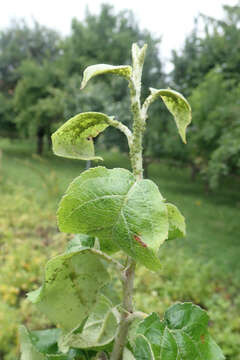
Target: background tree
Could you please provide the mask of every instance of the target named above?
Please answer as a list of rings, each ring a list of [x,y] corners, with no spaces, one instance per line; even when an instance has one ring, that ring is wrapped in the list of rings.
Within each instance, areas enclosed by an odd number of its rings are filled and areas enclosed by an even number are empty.
[[[29,26],[24,20],[19,20],[17,21],[13,21],[7,29],[0,31],[0,91],[1,105],[4,104],[1,108],[0,125],[9,137],[13,134],[16,136],[16,129],[14,125],[14,112],[12,99],[17,83],[22,78],[22,73],[17,70],[24,60],[34,60],[36,63],[41,64],[48,59],[50,61],[54,61],[59,56],[60,48],[60,37],[56,31],[47,28],[34,21],[33,26]]]
[[[10,136],[14,133],[15,135],[15,125],[13,121],[14,115],[12,109],[13,108],[12,103],[12,99],[7,97],[7,96],[0,92],[0,119],[1,135],[4,136]]]
[[[32,61],[24,61],[19,69],[19,71],[22,77],[18,82],[14,95],[14,101],[15,109],[17,114],[15,120],[20,133],[26,136],[37,136],[37,153],[42,154],[45,135],[49,138],[55,123],[61,121],[63,117],[62,95],[61,88],[62,74],[56,64],[48,61],[45,61],[42,65]]]
[[[40,64],[47,60],[54,60],[58,57],[59,53],[60,38],[59,34],[55,31],[39,24],[38,22],[34,21],[33,26],[29,26],[23,19],[18,21],[13,21],[8,28],[0,32],[0,90],[3,91],[14,90],[18,80],[20,79],[21,75],[17,70],[23,60],[32,59]]]
[[[173,52],[172,60],[174,67],[171,75],[174,84],[178,84],[179,88],[190,94],[194,88],[200,84],[204,76],[211,70],[217,66],[221,68],[225,78],[233,78],[239,83],[240,65],[240,33],[239,29],[240,21],[240,5],[235,6],[224,6],[224,16],[223,20],[218,20],[200,14],[195,21],[194,29],[186,39],[182,50],[178,52]]]
[[[190,137],[190,143],[188,149],[184,154],[185,162],[191,165],[193,179],[199,171],[207,183],[214,187],[218,185],[222,175],[235,174],[239,172],[236,157],[239,151],[237,143],[239,106],[238,91],[240,71],[240,60],[239,56],[240,33],[239,29],[240,21],[240,6],[224,6],[224,16],[223,21],[200,15],[191,34],[187,37],[182,51],[173,53],[173,59],[174,69],[172,73],[173,84],[180,84],[178,89],[188,96],[191,95],[190,100],[193,111],[194,122],[189,131],[193,133]]]
[[[204,177],[210,184],[213,187],[217,186],[221,176],[235,173],[239,173],[239,157],[240,153],[239,136],[239,132],[240,90],[239,86],[233,87],[233,81],[224,79],[223,73],[217,68],[208,73],[200,85],[194,90],[190,99],[193,109],[193,114],[195,121],[192,130],[192,138],[189,143],[190,149],[189,153],[196,166]]]
[[[165,77],[159,51],[160,39],[153,36],[146,30],[140,29],[131,11],[114,12],[113,6],[102,5],[100,14],[94,15],[87,11],[84,21],[73,19],[71,35],[62,40],[57,33],[35,23],[33,27],[29,27],[22,21],[13,24],[0,34],[0,95],[1,111],[0,116],[1,128],[5,132],[16,133],[15,123],[26,136],[38,135],[38,152],[42,151],[44,137],[56,121],[62,122],[77,113],[90,110],[105,112],[109,114],[117,113],[119,121],[130,126],[128,92],[122,79],[104,77],[102,82],[98,81],[87,89],[86,93],[82,96],[80,91],[81,73],[87,65],[105,62],[113,64],[128,64],[130,60],[129,45],[135,41],[139,44],[148,43],[148,51],[143,76],[143,96],[146,97],[149,92],[148,86],[159,88],[165,87]],[[151,123],[148,124],[144,147],[144,157],[145,171],[152,160],[160,157],[170,159],[170,162],[179,163],[191,166],[193,179],[199,171],[209,183],[217,185],[219,178],[212,181],[217,158],[221,155],[214,155],[213,163],[213,152],[218,149],[221,126],[231,134],[232,130],[226,126],[226,116],[232,117],[228,124],[233,124],[237,115],[237,103],[233,104],[232,100],[226,95],[226,91],[234,96],[239,83],[240,6],[224,6],[225,14],[223,20],[217,20],[201,15],[197,18],[192,32],[186,39],[183,50],[173,53],[174,70],[171,75],[172,87],[190,97],[197,120],[189,130],[195,134],[196,126],[200,130],[198,138],[190,137],[197,146],[182,147],[174,131],[174,124],[159,101],[151,107]],[[107,130],[100,140],[108,148],[118,145],[123,151],[127,149],[125,138],[116,132]],[[224,118],[219,111],[219,99],[224,96]],[[209,140],[212,127],[215,127],[216,137]],[[54,114],[53,103],[62,102]],[[231,165],[225,173],[231,173],[236,168]],[[212,94],[207,95],[206,86],[212,88]],[[35,85],[32,73],[39,81],[39,85]],[[225,146],[231,146],[229,139],[224,141]],[[49,74],[49,80],[42,72]],[[216,74],[221,74],[221,80]],[[177,88],[174,83],[180,84]],[[163,137],[162,133],[169,134]],[[215,93],[216,99],[211,95]],[[205,95],[208,99],[203,101]],[[27,98],[25,92],[29,94]]]

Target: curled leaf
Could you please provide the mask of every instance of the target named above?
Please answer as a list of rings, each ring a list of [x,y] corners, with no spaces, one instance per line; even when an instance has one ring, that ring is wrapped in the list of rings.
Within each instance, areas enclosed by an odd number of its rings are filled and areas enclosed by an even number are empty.
[[[62,157],[86,160],[102,160],[102,158],[95,156],[93,138],[106,129],[109,125],[108,121],[110,118],[106,115],[102,113],[94,112],[85,112],[77,115],[70,119],[59,128],[52,136],[53,152],[57,155]]]
[[[20,346],[21,356],[21,360],[29,360],[33,359],[40,360],[45,360],[45,355],[39,351],[34,343],[31,338],[30,333],[24,326],[20,326],[19,331],[20,340],[21,348]]]
[[[82,248],[93,248],[95,244],[96,240],[96,238],[95,237],[84,234],[77,234],[68,242],[66,250],[66,253],[70,252],[74,252],[79,250]]]
[[[81,89],[83,89],[86,85],[89,80],[95,76],[107,73],[114,74],[125,77],[125,78],[129,79],[131,75],[132,71],[132,70],[131,66],[127,65],[113,66],[114,65],[102,64],[98,64],[96,65],[88,66],[84,71],[83,75],[83,79],[81,85]]]
[[[168,203],[166,204],[168,213],[169,228],[168,235],[168,240],[170,240],[184,237],[186,234],[186,230],[185,219],[175,205]]]
[[[24,326],[20,326],[19,330],[20,344],[21,360],[54,360],[52,359],[61,360],[74,360],[79,351],[72,349],[64,354],[59,352],[58,343],[58,339],[60,335],[61,331],[60,329],[51,329],[36,331],[31,331],[27,330]]]
[[[113,341],[116,334],[118,328],[118,324],[120,320],[120,315],[116,308],[114,308],[109,300],[105,296],[101,295],[101,296],[84,324],[81,328],[77,328],[62,337],[59,343],[60,349],[64,350],[70,347],[82,349],[102,349]]]
[[[135,181],[133,174],[124,169],[107,169],[103,167],[96,167],[84,172],[71,183],[60,203],[58,211],[58,221],[60,230],[64,232],[75,233],[84,233],[98,237],[102,251],[113,251],[121,249],[136,260],[152,270],[158,269],[160,265],[159,260],[157,255],[160,245],[166,240],[168,232],[168,223],[167,208],[159,191],[157,186],[150,180]]]
[[[191,116],[191,108],[189,104],[183,95],[182,95],[176,91],[169,89],[162,89],[158,90],[156,89],[150,88],[151,93],[153,97],[153,100],[160,96],[168,109],[170,112],[174,117],[178,130],[183,142],[186,143],[186,130],[187,126],[191,123],[192,114]]]
[[[147,44],[143,44],[145,45],[141,48],[140,49],[137,43],[133,43],[132,48],[132,52],[133,62],[135,66],[136,67],[140,66],[142,67],[143,65],[146,52],[147,48]]]
[[[84,318],[88,315],[97,301],[98,293],[102,287],[109,281],[109,276],[104,266],[101,261],[101,255],[93,253],[92,248],[81,248],[76,251],[72,251],[56,257],[52,259],[47,263],[45,271],[45,280],[43,286],[39,289],[28,294],[29,300],[36,304],[40,311],[42,311],[53,323],[58,324],[66,331],[70,331],[81,323]]]

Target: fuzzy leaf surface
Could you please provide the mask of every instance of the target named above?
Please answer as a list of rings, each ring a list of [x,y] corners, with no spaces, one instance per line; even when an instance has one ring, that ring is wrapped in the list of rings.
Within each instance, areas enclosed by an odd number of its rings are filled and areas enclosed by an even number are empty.
[[[95,156],[93,138],[106,129],[109,125],[108,121],[109,117],[103,113],[93,112],[87,112],[85,113],[81,113],[73,117],[63,124],[52,136],[53,152],[57,155],[62,157],[78,159],[85,160],[93,160],[102,159],[101,157]]]
[[[168,203],[166,204],[168,212],[169,229],[168,236],[168,240],[170,240],[184,237],[186,234],[186,230],[185,219],[176,206],[172,204]]]
[[[209,318],[206,312],[199,307],[190,303],[175,304],[167,310],[163,321],[162,322],[157,314],[153,313],[141,322],[137,331],[136,344],[134,354],[137,360],[149,359],[158,360],[162,359],[167,360],[223,360],[224,357],[220,349],[211,337],[208,331],[208,326]]]
[[[105,73],[114,74],[120,76],[122,76],[128,79],[130,78],[132,71],[132,70],[131,66],[126,65],[122,65],[116,66],[105,64],[96,64],[98,65],[93,65],[89,66],[84,70],[82,83],[81,84],[81,89],[83,89],[86,85],[90,79],[98,75],[107,74]]]
[[[38,309],[44,313],[53,323],[58,324],[66,331],[70,331],[74,328],[79,325],[92,309],[97,300],[99,290],[110,280],[107,272],[101,260],[101,255],[93,253],[93,249],[81,248],[76,251],[72,251],[56,257],[50,260],[47,264],[45,270],[45,280],[43,286],[39,289],[28,294],[29,300],[37,305]]]
[[[160,246],[166,239],[168,235],[168,221],[167,208],[157,186],[151,180],[141,180],[136,182],[132,173],[124,169],[107,169],[103,167],[96,167],[84,172],[71,183],[60,203],[58,211],[58,221],[60,230],[64,232],[75,233],[84,233],[98,237],[100,242],[101,250],[106,251],[121,249],[136,260],[152,270],[158,269],[160,265],[157,253]]]
[[[64,335],[60,341],[60,347],[62,350],[67,349],[70,347],[82,349],[96,349],[100,348],[102,349],[113,341],[117,331],[118,325],[120,319],[120,315],[116,308],[114,308],[110,301],[104,296],[102,295],[99,299],[93,310],[79,332],[79,328],[75,329],[68,334]]]
[[[154,99],[160,96],[171,114],[172,114],[174,118],[180,135],[183,142],[186,143],[186,130],[187,126],[191,123],[192,114],[191,116],[191,108],[187,100],[181,94],[176,91],[169,89],[161,89],[159,90],[151,88],[150,90],[152,95],[153,95]]]

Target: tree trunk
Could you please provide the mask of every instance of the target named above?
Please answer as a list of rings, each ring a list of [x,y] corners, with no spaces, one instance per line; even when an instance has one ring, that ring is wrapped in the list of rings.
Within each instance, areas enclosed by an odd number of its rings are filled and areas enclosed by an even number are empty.
[[[147,157],[148,156],[143,156],[143,164],[144,174],[144,178],[149,178],[149,166],[151,163],[151,158]]]
[[[44,131],[41,127],[39,130],[38,128],[37,137],[37,153],[38,155],[42,155],[43,151],[43,147],[44,143],[43,144],[44,135]]]
[[[211,192],[211,190],[208,180],[206,180],[204,186],[205,192],[208,196]]]
[[[194,183],[196,180],[197,176],[199,173],[199,168],[193,163],[190,164],[191,168],[191,179]]]
[[[48,145],[48,149],[51,150],[52,146],[52,142],[51,135],[49,132],[47,136]]]

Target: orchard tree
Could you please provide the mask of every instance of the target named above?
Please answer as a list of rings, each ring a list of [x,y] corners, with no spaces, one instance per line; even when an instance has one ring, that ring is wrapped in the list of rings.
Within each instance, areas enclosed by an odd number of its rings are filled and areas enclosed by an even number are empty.
[[[13,121],[12,102],[7,96],[0,92],[0,119],[1,135],[4,136],[6,135],[9,136],[15,133],[15,127]]]
[[[145,41],[149,41],[149,53],[146,59],[146,67],[145,72],[147,73],[143,82],[147,81],[147,87],[151,82],[157,76],[162,76],[162,69],[158,54],[159,51],[158,46],[160,39],[154,39],[148,31],[140,29],[134,17],[134,15],[130,10],[126,10],[115,13],[112,6],[106,4],[101,6],[100,14],[94,15],[87,11],[84,21],[80,21],[75,18],[72,22],[72,30],[70,36],[66,39],[64,47],[64,65],[68,74],[75,74],[84,69],[87,63],[94,63],[97,61],[100,63],[105,63],[110,61],[114,63],[128,63],[131,56],[129,46],[133,40],[137,40],[142,43]],[[106,76],[104,81],[111,82]]]
[[[13,21],[9,27],[0,32],[0,91],[8,92],[9,90],[14,91],[16,85],[22,74],[18,72],[18,68],[24,60],[31,59],[40,64],[44,62],[46,59],[55,60],[59,54],[60,37],[56,31],[49,29],[35,21],[34,22],[32,27],[28,25],[24,20]]]
[[[172,73],[172,79],[175,87],[186,95],[191,95],[190,100],[193,109],[195,122],[189,131],[193,132],[190,142],[189,151],[183,153],[186,162],[190,164],[193,178],[199,172],[212,187],[216,187],[220,181],[223,175],[238,173],[238,167],[236,158],[238,153],[237,137],[239,105],[238,91],[240,78],[240,33],[239,29],[240,23],[240,5],[234,6],[224,6],[224,20],[218,20],[202,15],[198,17],[193,31],[187,38],[181,52],[173,54],[174,69]]]
[[[186,38],[183,49],[179,52],[174,51],[172,60],[174,67],[172,74],[172,79],[174,84],[178,84],[177,88],[189,95],[195,87],[199,85],[206,74],[217,66],[223,71],[224,78],[233,79],[238,83],[240,78],[240,33],[239,29],[240,23],[240,5],[234,6],[224,6],[224,18],[219,20],[203,15],[199,15],[195,22],[194,28],[190,35]]]
[[[0,126],[4,131],[1,133],[10,136],[17,133],[14,120],[15,116],[13,104],[12,100],[17,83],[22,78],[22,73],[18,70],[23,61],[27,60],[32,60],[41,65],[46,59],[53,61],[59,56],[60,47],[59,49],[60,37],[56,31],[47,28],[34,21],[33,26],[29,26],[24,20],[16,20],[11,23],[9,27],[0,31],[0,105],[1,103]]]
[[[201,84],[194,90],[190,99],[193,108],[194,124],[192,128],[189,144],[190,149],[189,153],[193,163],[195,164],[195,168],[213,188],[217,186],[222,176],[233,174],[240,174],[240,165],[239,161],[240,149],[239,137],[240,131],[239,119],[240,105],[240,87],[233,88],[233,81],[226,80],[218,67],[206,75]]]
[[[21,66],[19,70],[22,77],[18,82],[14,95],[14,101],[15,109],[17,114],[15,120],[19,131],[25,136],[35,136],[37,139],[37,153],[42,155],[44,140],[44,136],[49,137],[55,123],[59,123],[63,117],[62,93],[60,89],[62,74],[56,64],[51,62],[46,61],[41,65],[33,61],[26,61]]]

